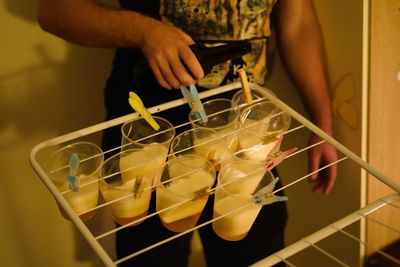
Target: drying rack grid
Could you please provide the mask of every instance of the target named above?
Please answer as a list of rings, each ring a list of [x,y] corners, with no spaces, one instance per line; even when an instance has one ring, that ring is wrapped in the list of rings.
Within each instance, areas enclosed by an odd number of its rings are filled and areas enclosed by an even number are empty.
[[[374,213],[380,210],[387,209],[393,214],[400,213],[400,186],[377,170],[340,143],[314,125],[263,87],[250,83],[250,88],[260,93],[291,116],[292,121],[297,122],[295,127],[291,127],[284,135],[303,129],[306,129],[321,137],[323,141],[317,144],[327,142],[336,147],[339,153],[338,161],[331,164],[339,164],[346,159],[355,163],[361,170],[378,179],[392,189],[396,193],[384,197],[355,211],[309,235],[291,244],[274,254],[256,263],[251,266],[271,266],[282,261],[288,266],[298,266],[296,262],[296,256],[303,253],[311,259],[323,256],[327,266],[351,266],[324,247],[324,243],[329,242],[329,238],[339,235],[344,238],[358,243],[360,247],[373,250],[392,264],[387,266],[400,266],[400,255],[394,255],[370,246],[364,239],[362,234],[355,236],[353,230],[349,232],[345,230],[355,224],[365,223],[365,221],[369,221],[400,237],[400,229],[398,225],[390,225],[380,222],[378,218],[374,217]],[[153,248],[169,241],[163,240],[156,244],[121,259],[113,258],[107,250],[101,243],[101,239],[113,235],[124,227],[120,227],[101,233],[94,233],[88,224],[81,220],[71,207],[63,195],[51,180],[45,169],[44,158],[48,155],[48,151],[73,142],[77,140],[90,140],[91,136],[101,134],[103,130],[115,126],[120,125],[139,116],[136,112],[128,115],[104,122],[39,143],[31,150],[30,161],[32,167],[41,179],[55,199],[91,246],[102,261],[107,266],[116,266],[120,263],[141,253],[145,253]],[[200,98],[202,99],[230,91],[241,89],[241,83],[234,83],[220,87],[200,93]],[[150,113],[155,113],[186,104],[185,99],[178,99],[148,109]],[[283,187],[292,186],[307,179],[312,174],[308,174]],[[170,238],[172,239],[204,226],[199,225],[191,229]],[[301,148],[289,157],[306,152],[310,147]],[[97,209],[105,208],[107,203],[98,204]],[[157,214],[149,214],[153,216]]]

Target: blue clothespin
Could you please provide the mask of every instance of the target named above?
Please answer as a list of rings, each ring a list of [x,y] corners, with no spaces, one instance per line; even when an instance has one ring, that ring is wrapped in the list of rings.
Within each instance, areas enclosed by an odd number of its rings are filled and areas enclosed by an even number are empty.
[[[204,108],[199,97],[199,95],[197,89],[194,84],[189,85],[190,91],[184,86],[181,86],[180,89],[182,93],[182,94],[187,101],[190,107],[198,116],[201,120],[202,122],[206,122],[209,120],[208,119],[204,110]]]
[[[257,191],[254,196],[253,199],[255,204],[264,205],[268,205],[275,202],[283,201],[287,201],[288,199],[287,197],[283,196],[277,196],[273,194],[273,190],[276,184],[279,180],[279,178],[275,178],[271,183]]]
[[[71,191],[76,192],[78,191],[79,183],[78,179],[77,174],[79,163],[79,158],[77,154],[75,153],[73,153],[70,158],[69,165],[69,170],[68,181]]]

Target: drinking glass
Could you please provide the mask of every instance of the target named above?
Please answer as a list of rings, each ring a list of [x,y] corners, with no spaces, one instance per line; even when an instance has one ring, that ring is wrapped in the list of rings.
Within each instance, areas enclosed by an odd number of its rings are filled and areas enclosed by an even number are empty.
[[[288,113],[278,107],[270,101],[260,101],[262,102],[255,103],[243,109],[240,116],[240,130],[238,136],[239,141],[238,150],[239,152],[250,160],[261,161],[265,159],[274,147],[278,139],[290,126],[291,118]]]
[[[199,155],[204,157],[208,159],[213,165],[215,170],[218,171],[220,167],[221,159],[229,157],[230,152],[228,148],[229,144],[229,140],[220,136],[217,131],[210,128],[193,128],[185,131],[175,137],[172,141],[170,150],[173,157],[177,157],[183,155],[190,154]]]
[[[138,118],[124,123],[121,128],[122,134],[122,144],[121,151],[132,148],[141,149],[151,154],[155,161],[154,167],[156,170],[156,175],[154,181],[155,182],[159,181],[159,177],[161,176],[162,166],[166,160],[170,144],[175,135],[175,128],[169,121],[161,117],[153,116],[154,120],[160,125],[160,129],[156,131],[142,118]]]
[[[102,179],[100,185],[101,192],[106,202],[111,202],[107,205],[114,221],[120,225],[124,225],[139,220],[134,226],[144,221],[139,219],[147,216],[151,195],[151,189],[155,173],[154,165],[155,161],[151,154],[141,149],[127,149],[116,154],[105,160],[102,169]]]
[[[160,213],[159,215],[164,226],[169,230],[175,232],[182,232],[195,226],[208,199],[209,191],[214,183],[215,179],[215,172],[211,163],[204,157],[196,155],[181,155],[181,156],[168,160],[164,165],[161,182],[156,189],[156,208]]]
[[[206,115],[208,118],[207,123],[200,120],[195,112],[191,112],[189,115],[189,121],[191,122],[192,128],[206,128],[211,129],[217,132],[221,138],[225,139],[227,143],[227,151],[232,152],[236,150],[237,146],[237,131],[239,124],[239,109],[232,101],[228,99],[218,98],[219,99],[214,99],[204,102],[203,105]]]
[[[82,220],[89,220],[94,214],[96,210],[89,211],[97,206],[98,200],[99,188],[100,168],[103,162],[104,158],[102,150],[96,145],[90,142],[75,142],[59,149],[50,155],[47,162],[47,169],[50,178],[60,192],[61,192],[72,208],[79,215]],[[76,184],[77,186],[76,191],[72,191],[67,177],[71,174],[70,165],[71,156],[75,153],[78,157],[79,161],[76,171],[74,175],[77,180]],[[62,216],[68,220],[69,217],[59,205]]]
[[[222,167],[220,173],[219,171],[215,195],[213,214],[213,218],[216,219],[212,224],[213,229],[218,236],[229,241],[237,241],[243,239],[248,233],[257,217],[262,205],[256,203],[254,196],[260,189],[266,186],[273,181],[273,174],[265,169],[262,163],[253,161],[243,160],[233,160]]]

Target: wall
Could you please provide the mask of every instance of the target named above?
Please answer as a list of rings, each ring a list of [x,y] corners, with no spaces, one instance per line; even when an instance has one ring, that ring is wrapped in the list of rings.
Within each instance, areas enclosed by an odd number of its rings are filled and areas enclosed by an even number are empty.
[[[335,138],[355,153],[361,156],[361,117],[362,65],[362,21],[363,1],[327,0],[314,0],[315,5],[324,36],[332,99],[336,99],[339,105],[345,104],[342,99],[337,99],[339,91],[355,92],[351,99],[346,99],[346,103],[352,106],[355,113],[341,115],[335,112],[334,121]],[[360,205],[360,168],[348,160],[347,160],[338,164],[338,178],[333,192],[328,197],[311,193],[311,188],[306,180],[284,190],[288,197],[289,218],[286,241],[289,244],[341,218],[351,212],[358,209]],[[279,60],[277,60],[272,71],[271,78],[267,85],[271,89],[283,100],[301,114],[306,114],[297,91],[285,74]],[[287,184],[307,174],[307,155],[303,153],[295,158],[289,159],[281,165],[280,170],[282,181]],[[357,242],[346,243],[343,250],[343,243],[337,247],[340,238],[329,240],[322,245],[328,247],[333,254],[343,259],[351,266],[357,265],[358,259],[358,247]],[[287,136],[286,141],[288,147],[296,146],[300,148],[307,147],[308,131],[302,130],[292,136]],[[313,266],[323,266],[323,263],[318,264],[318,257],[307,255],[308,258],[313,258]],[[358,235],[358,228],[356,227],[350,230]],[[299,256],[298,261],[308,261]]]
[[[29,152],[35,144],[50,138],[100,122],[104,117],[102,92],[112,59],[113,51],[104,49],[88,49],[72,45],[43,32],[37,25],[35,14],[37,1],[23,1],[1,0],[0,5],[0,30],[2,37],[0,44],[1,57],[0,72],[0,162],[2,173],[0,184],[0,266],[18,267],[27,266],[100,266],[86,243],[71,224],[60,216],[56,205],[49,193],[29,165]]]

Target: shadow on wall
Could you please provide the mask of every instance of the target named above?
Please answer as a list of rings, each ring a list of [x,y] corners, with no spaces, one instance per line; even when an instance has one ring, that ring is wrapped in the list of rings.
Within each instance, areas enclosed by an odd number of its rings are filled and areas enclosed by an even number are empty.
[[[3,127],[7,127],[13,124],[19,134],[32,136],[39,123],[50,130],[61,131],[65,132],[88,126],[88,122],[92,123],[101,121],[104,117],[103,106],[103,88],[106,75],[104,66],[105,62],[105,52],[101,50],[90,51],[77,47],[73,48],[69,51],[65,62],[55,61],[46,51],[46,47],[38,45],[33,52],[43,61],[38,64],[27,66],[23,69],[0,75],[0,87],[5,88],[5,95],[0,100],[0,105],[6,110],[0,114]],[[50,116],[49,111],[55,115]]]
[[[113,50],[85,48],[70,44],[66,44],[67,50],[63,59],[53,57],[48,45],[38,39],[35,46],[29,46],[29,39],[26,47],[35,59],[33,64],[26,60],[19,69],[14,68],[7,72],[0,73],[0,89],[2,93],[0,100],[1,111],[0,116],[0,149],[8,149],[19,144],[23,140],[28,140],[33,137],[49,138],[92,125],[104,120],[105,114],[103,104],[103,90],[112,62]],[[9,13],[26,23],[37,24],[36,13],[37,1],[17,1],[7,0],[2,3]],[[91,249],[78,231],[72,227],[75,241],[76,260],[80,261],[93,260],[93,254],[86,253]],[[5,186],[4,192],[10,194],[3,199],[9,199],[10,205],[18,206],[16,199],[22,197],[13,195],[14,191],[6,189],[13,187],[12,182],[6,180],[1,183]],[[24,211],[16,207],[13,211],[16,217],[24,218]],[[25,251],[27,257],[32,254],[29,250],[28,245],[19,244]],[[23,229],[21,235],[30,235],[27,229]],[[24,243],[25,238],[20,238],[20,242]],[[24,59],[18,58],[16,60],[24,62]],[[99,228],[104,227],[99,221]],[[102,218],[92,218],[98,220]]]
[[[41,59],[39,63],[26,64],[24,68],[0,74],[0,86],[6,94],[0,100],[0,105],[5,112],[1,112],[0,117],[2,124],[0,132],[4,132],[4,128],[14,125],[16,133],[23,135],[27,134],[32,135],[34,130],[38,130],[37,123],[43,122],[44,127],[65,132],[88,126],[88,122],[92,123],[101,121],[104,117],[103,104],[103,88],[111,65],[112,55],[112,50],[85,48],[73,45],[68,45],[68,50],[64,60],[60,61],[52,57],[46,46],[39,43],[32,49],[31,53]],[[5,5],[11,14],[26,21],[36,24],[36,1],[26,1],[22,4],[18,1],[6,0]],[[49,117],[49,112],[55,115]]]

